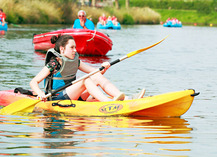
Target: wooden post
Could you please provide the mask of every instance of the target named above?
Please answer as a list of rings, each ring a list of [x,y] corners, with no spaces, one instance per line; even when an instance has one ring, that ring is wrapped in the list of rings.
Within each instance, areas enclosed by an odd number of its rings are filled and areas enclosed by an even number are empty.
[[[119,4],[118,0],[115,0],[115,3],[116,9],[119,9]]]
[[[92,7],[96,7],[96,0],[92,0]]]
[[[129,0],[127,0],[125,1],[126,9],[130,8],[129,7]]]

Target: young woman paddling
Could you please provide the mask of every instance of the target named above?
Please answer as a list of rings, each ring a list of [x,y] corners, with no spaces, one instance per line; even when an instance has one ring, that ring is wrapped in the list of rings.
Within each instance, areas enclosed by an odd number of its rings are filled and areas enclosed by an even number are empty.
[[[77,52],[76,51],[76,44],[72,36],[68,35],[57,36],[53,36],[51,39],[51,43],[55,44],[55,49],[49,49],[46,56],[44,68],[31,80],[30,85],[33,91],[37,94],[39,99],[46,101],[46,96],[44,91],[39,88],[39,83],[45,80],[45,87],[46,93],[64,86],[65,85],[76,79],[77,70],[80,70],[86,73],[90,73],[96,69],[84,63],[80,60]],[[91,96],[100,101],[108,101],[112,100],[105,95],[102,92],[97,86],[100,86],[106,93],[114,98],[113,100],[124,100],[125,95],[107,79],[103,75],[110,66],[110,62],[105,62],[101,65],[106,68],[102,71],[97,73],[66,88],[52,97],[52,100],[63,100],[67,99],[76,100],[80,99],[85,100],[91,95]]]

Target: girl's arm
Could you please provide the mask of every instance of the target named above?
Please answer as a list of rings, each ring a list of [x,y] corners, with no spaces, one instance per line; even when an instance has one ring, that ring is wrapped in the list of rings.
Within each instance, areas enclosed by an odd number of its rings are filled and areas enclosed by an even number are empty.
[[[80,62],[79,70],[83,71],[81,72],[89,73],[96,70],[97,69],[93,67],[88,65],[81,61]]]
[[[40,98],[42,101],[46,101],[46,97],[44,91],[41,90],[39,86],[39,83],[47,77],[50,73],[49,69],[45,66],[30,82],[30,86],[33,91],[38,95],[38,99]]]
[[[79,70],[80,70],[86,73],[89,73],[96,70],[97,69],[93,67],[86,64],[81,61],[80,62]],[[105,69],[101,71],[101,72],[103,75],[110,66],[110,63],[109,62],[105,62],[101,64],[103,65],[101,66],[105,67]]]

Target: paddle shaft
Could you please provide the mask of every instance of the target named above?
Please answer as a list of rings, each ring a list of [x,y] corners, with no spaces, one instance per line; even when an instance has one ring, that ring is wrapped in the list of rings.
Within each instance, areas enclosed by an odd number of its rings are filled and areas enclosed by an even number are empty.
[[[60,88],[52,92],[47,94],[46,97],[47,98],[55,94],[76,83],[93,75],[100,71],[101,71],[106,67],[101,66],[103,67],[101,67],[98,69],[86,75],[85,75],[82,77],[71,82],[72,83],[67,84],[64,86],[63,86]],[[110,66],[115,65],[113,64],[119,63],[119,62],[131,57],[146,50],[151,48],[157,45],[167,38],[168,36],[158,42],[152,45],[145,48],[144,48],[131,52],[124,56],[111,62],[110,61]]]

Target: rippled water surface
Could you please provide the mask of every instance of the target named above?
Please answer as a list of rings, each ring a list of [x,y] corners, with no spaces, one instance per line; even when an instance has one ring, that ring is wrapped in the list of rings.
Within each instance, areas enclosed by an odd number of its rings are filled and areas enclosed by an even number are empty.
[[[111,157],[124,156],[146,156],[191,157],[205,156],[214,157],[217,153],[216,147],[217,133],[217,127],[216,123],[217,115],[216,95],[217,87],[217,46],[216,41],[217,27],[201,27],[185,26],[182,28],[168,28],[158,25],[125,26],[120,31],[110,30],[104,30],[103,32],[109,35],[113,42],[113,49],[108,53],[106,57],[82,57],[81,59],[88,64],[91,64],[98,68],[103,61],[111,61],[121,57],[130,52],[149,46],[170,35],[166,40],[153,48],[123,61],[115,65],[108,70],[105,75],[117,86],[128,95],[135,93],[146,87],[146,95],[155,95],[168,92],[192,88],[201,94],[196,97],[189,111],[179,118],[161,118],[99,117],[70,117],[62,115],[46,114],[28,114],[17,116],[0,116],[0,156],[107,156]],[[32,25],[18,28],[9,28],[7,34],[0,34],[0,90],[6,90],[21,87],[29,89],[29,81],[37,74],[44,64],[44,54],[35,52],[32,44],[33,34],[52,31],[68,27],[64,26],[30,26]],[[80,77],[84,74],[79,73]]]

